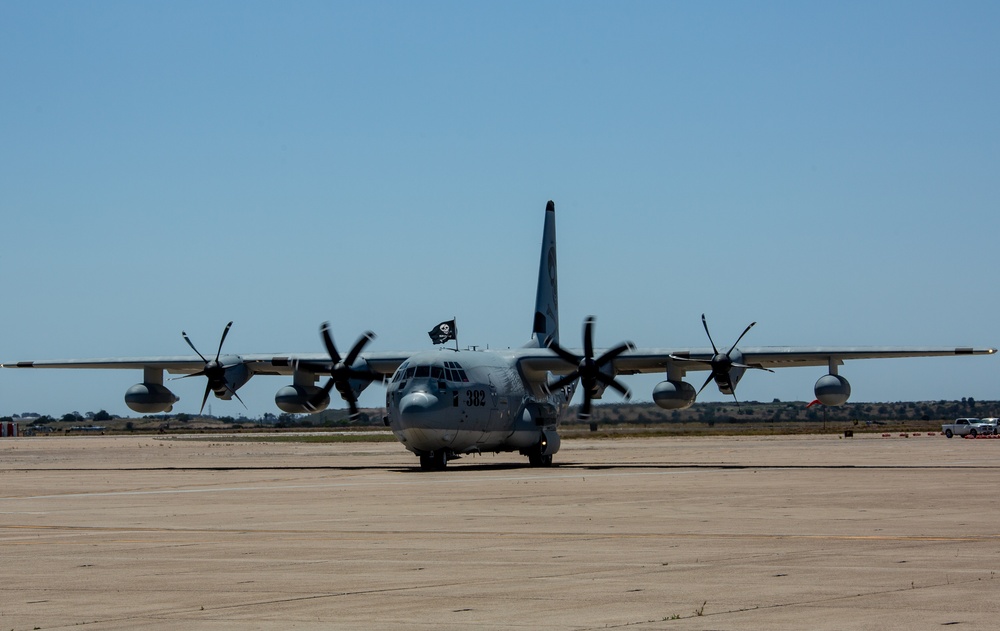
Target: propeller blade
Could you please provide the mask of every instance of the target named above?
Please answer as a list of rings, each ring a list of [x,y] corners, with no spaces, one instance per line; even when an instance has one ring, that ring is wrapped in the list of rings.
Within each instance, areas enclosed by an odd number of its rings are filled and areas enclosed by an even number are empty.
[[[585,319],[583,336],[584,348],[584,356],[587,358],[593,358],[593,349],[592,336],[595,320],[595,316],[589,316]]]
[[[565,350],[554,341],[550,339],[547,342],[548,347],[556,353],[561,358],[565,361],[574,365],[574,366],[579,364],[582,358],[575,355]]]
[[[357,400],[352,396],[347,402],[349,406],[349,420],[353,421],[358,419],[360,416],[360,412],[357,405]]]
[[[704,312],[701,317],[702,317],[703,326],[709,339],[713,349],[715,355],[719,355],[718,351],[710,334],[706,318]]]
[[[211,384],[209,381],[206,385],[201,406],[199,410],[199,415],[201,415],[203,411],[209,395],[211,391]]]
[[[763,370],[769,372],[774,373],[775,371],[758,364],[753,364],[733,363],[732,366],[741,368],[750,369],[756,369]]]
[[[676,361],[687,362],[696,362],[704,364],[710,363],[710,360],[676,356],[677,355],[668,355],[669,359]]]
[[[350,379],[365,380],[371,382],[377,381],[381,382],[385,379],[382,374],[373,372],[368,370],[357,370],[351,369],[349,372]]]
[[[729,351],[727,351],[727,355],[734,350],[739,343],[742,339],[756,324],[756,322],[752,322],[746,328],[743,332],[737,339],[735,343],[730,347]]]
[[[248,410],[248,408],[241,398],[236,392],[235,390],[230,389],[231,392],[244,407],[244,408]]]
[[[630,342],[625,342],[606,352],[599,358],[595,362],[598,367],[603,366],[612,361],[625,351],[634,350],[635,346]]]
[[[348,367],[352,366],[366,345],[376,337],[372,331],[366,331],[357,341],[348,354],[344,362]]]
[[[558,390],[571,384],[576,381],[579,376],[578,371],[575,371],[565,376],[553,383],[546,385],[547,390],[551,391]]]
[[[231,387],[227,382],[225,385],[227,390],[243,405],[245,409],[249,409],[248,408],[236,391],[236,390]]]
[[[341,362],[341,358],[332,339],[329,322],[323,322],[320,328],[321,335],[328,353],[333,361],[334,365],[335,365]]]
[[[182,331],[182,337],[192,349],[206,364],[208,360],[201,354],[193,344],[188,336],[185,331]]]
[[[223,333],[221,338],[216,356],[214,361],[218,361],[221,354],[221,350],[224,342],[226,338],[233,323],[231,320],[226,326]]]
[[[334,385],[334,381],[331,377],[320,389],[320,391],[307,401],[307,408],[314,409],[318,408],[321,401],[328,397]]]
[[[204,370],[178,377],[171,378],[171,380],[176,380],[188,378],[192,377],[203,376],[206,374]]]
[[[705,382],[704,383],[698,391],[696,396],[701,394],[701,393],[714,378],[715,374],[714,369],[709,375]]]
[[[327,381],[321,389],[322,393],[328,397],[333,388],[335,384],[335,379],[331,378],[327,380]]]
[[[629,389],[617,380],[603,373],[597,373],[597,379],[607,386],[611,387],[620,393],[626,401],[631,399],[631,393]]]

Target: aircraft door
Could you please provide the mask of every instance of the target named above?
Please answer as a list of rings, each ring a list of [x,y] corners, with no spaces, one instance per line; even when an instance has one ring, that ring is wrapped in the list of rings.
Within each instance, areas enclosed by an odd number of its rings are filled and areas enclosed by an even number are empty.
[[[498,397],[495,387],[492,391],[493,406],[490,408],[488,421],[484,427],[482,433],[477,442],[481,444],[492,439],[499,439],[503,434],[507,420],[509,417],[509,409],[507,397]]]

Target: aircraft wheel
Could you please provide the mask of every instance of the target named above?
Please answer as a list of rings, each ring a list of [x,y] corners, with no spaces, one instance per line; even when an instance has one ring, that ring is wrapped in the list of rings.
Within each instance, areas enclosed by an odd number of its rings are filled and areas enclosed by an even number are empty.
[[[436,468],[439,470],[443,470],[447,467],[448,456],[446,451],[443,449],[434,452],[433,458],[435,463]]]
[[[420,456],[420,465],[423,470],[444,470],[447,465],[447,452],[443,449],[432,452],[432,453]]]
[[[532,454],[529,458],[529,464],[534,467],[544,467],[551,466],[553,462],[553,457],[551,454],[547,455],[536,454]]]

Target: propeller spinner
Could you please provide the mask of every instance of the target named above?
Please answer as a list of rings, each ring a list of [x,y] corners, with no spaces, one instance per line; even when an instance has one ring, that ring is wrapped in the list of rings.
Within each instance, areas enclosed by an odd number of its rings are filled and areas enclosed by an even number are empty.
[[[627,400],[632,396],[629,389],[612,376],[600,370],[624,352],[635,348],[631,342],[623,342],[595,359],[592,336],[595,319],[592,315],[585,319],[583,334],[584,353],[581,357],[564,349],[551,339],[546,340],[546,345],[567,363],[576,366],[576,369],[553,383],[547,386],[550,391],[559,389],[572,383],[579,377],[583,392],[583,403],[577,415],[580,420],[589,420],[592,400],[601,385],[609,386],[616,390]]]
[[[204,367],[199,371],[180,378],[200,376],[207,376],[207,383],[199,413],[201,414],[211,391],[228,390],[246,409],[246,405],[237,393],[228,383],[226,379],[226,367],[219,361],[223,344],[233,323],[231,320],[226,326],[221,337],[216,355],[213,360],[206,359],[193,344],[185,331],[181,331],[183,338],[192,349],[205,363]]]

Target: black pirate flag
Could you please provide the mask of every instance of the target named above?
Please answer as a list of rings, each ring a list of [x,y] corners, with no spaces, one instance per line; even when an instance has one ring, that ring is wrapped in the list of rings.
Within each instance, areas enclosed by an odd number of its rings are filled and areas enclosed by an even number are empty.
[[[457,332],[456,319],[443,322],[434,327],[428,334],[434,344],[442,344],[448,341],[457,339]]]

